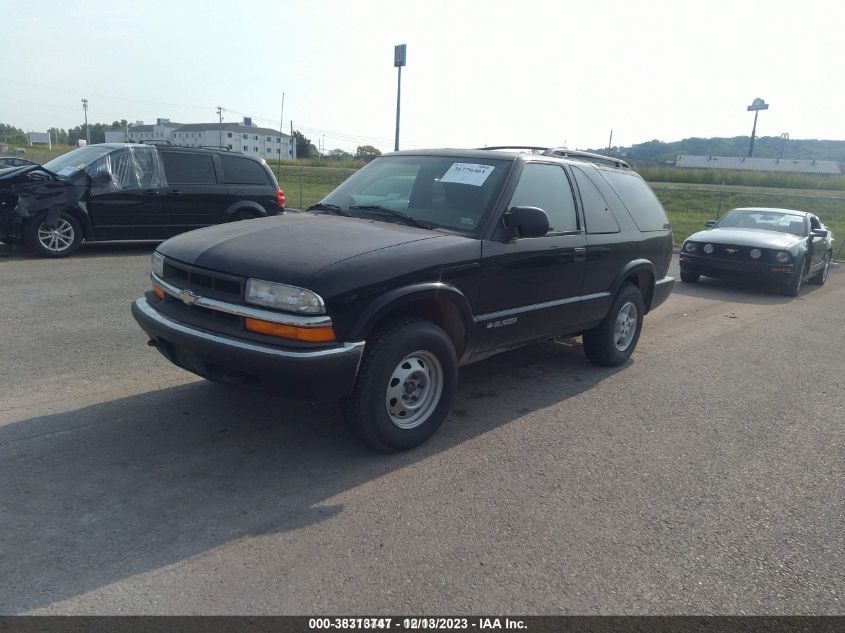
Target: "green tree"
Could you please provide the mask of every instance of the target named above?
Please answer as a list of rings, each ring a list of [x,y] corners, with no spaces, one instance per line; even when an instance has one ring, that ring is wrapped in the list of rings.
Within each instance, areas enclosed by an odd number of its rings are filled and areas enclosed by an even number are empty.
[[[327,153],[327,157],[329,160],[340,161],[344,161],[351,160],[355,157],[350,153],[341,149],[334,149]]]
[[[302,158],[304,159],[317,157],[318,153],[316,146],[306,137],[300,131],[295,131],[294,133],[296,141],[296,154],[297,158]]]
[[[379,156],[381,156],[382,152],[376,148],[371,145],[363,145],[358,147],[356,151],[355,158],[361,160],[368,162]]]

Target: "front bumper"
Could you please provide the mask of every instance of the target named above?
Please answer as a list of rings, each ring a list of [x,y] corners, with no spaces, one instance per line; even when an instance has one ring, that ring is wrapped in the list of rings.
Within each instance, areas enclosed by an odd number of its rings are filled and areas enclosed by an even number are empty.
[[[185,324],[156,310],[145,297],[136,300],[132,306],[132,315],[150,338],[150,343],[175,365],[211,380],[234,383],[264,389],[290,398],[319,400],[341,398],[350,394],[353,389],[365,342],[340,343],[335,346],[305,349],[267,345],[226,336]]]
[[[679,258],[680,267],[683,272],[692,273],[710,277],[743,281],[754,281],[779,285],[791,283],[795,269],[792,264],[786,264],[767,262],[760,262],[744,260],[740,261],[734,261],[711,257],[690,255],[682,253]]]

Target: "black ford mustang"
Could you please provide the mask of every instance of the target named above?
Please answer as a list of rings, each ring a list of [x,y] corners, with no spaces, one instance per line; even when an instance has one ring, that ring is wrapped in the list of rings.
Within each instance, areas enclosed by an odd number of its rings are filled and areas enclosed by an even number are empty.
[[[776,285],[782,293],[788,296],[798,296],[803,280],[818,285],[825,284],[830,268],[833,238],[832,232],[813,214],[795,210],[771,208],[739,208],[731,211],[719,220],[706,222],[707,229],[693,234],[684,243],[680,255],[681,281],[695,283],[701,275],[727,279],[754,280]]]

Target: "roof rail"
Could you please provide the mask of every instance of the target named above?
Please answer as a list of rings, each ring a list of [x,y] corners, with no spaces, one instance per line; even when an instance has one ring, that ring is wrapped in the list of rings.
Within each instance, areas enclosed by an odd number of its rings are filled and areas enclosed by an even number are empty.
[[[619,168],[630,169],[630,165],[626,161],[612,157],[607,156],[594,153],[568,149],[564,147],[558,147],[556,148],[548,148],[543,153],[544,155],[565,158],[606,165]]]
[[[548,147],[531,146],[513,145],[507,145],[505,146],[489,146],[477,148],[474,149],[481,150],[530,150],[540,152],[548,151]]]
[[[157,139],[142,139],[138,142],[141,144],[156,145],[173,145],[169,140]]]

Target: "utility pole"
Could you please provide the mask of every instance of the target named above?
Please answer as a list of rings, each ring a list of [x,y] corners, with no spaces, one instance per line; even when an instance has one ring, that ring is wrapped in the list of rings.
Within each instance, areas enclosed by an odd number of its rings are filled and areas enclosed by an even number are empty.
[[[400,116],[401,88],[401,75],[402,67],[406,65],[406,44],[395,45],[394,52],[394,65],[398,70],[397,98],[396,113],[395,142],[394,152],[399,150]]]
[[[220,139],[219,144],[220,149],[222,149],[224,145],[223,142],[223,129],[222,125],[223,121],[223,109],[222,105],[217,107],[219,122],[219,135]]]
[[[612,143],[613,131],[611,128],[607,149],[608,153],[609,152],[611,151]]]
[[[789,135],[786,131],[780,135],[781,141],[781,145],[779,155],[779,160],[783,158],[783,155],[786,141],[789,140]]]
[[[281,145],[283,125],[283,119],[284,107],[285,93],[283,92],[281,105],[280,120],[280,124],[279,149],[277,153],[277,181],[280,180],[281,160]]]
[[[88,123],[87,113],[88,109],[88,98],[82,98],[81,102],[83,106],[84,114],[85,125],[86,135],[86,144],[89,145],[91,144],[90,137],[90,131]]]

